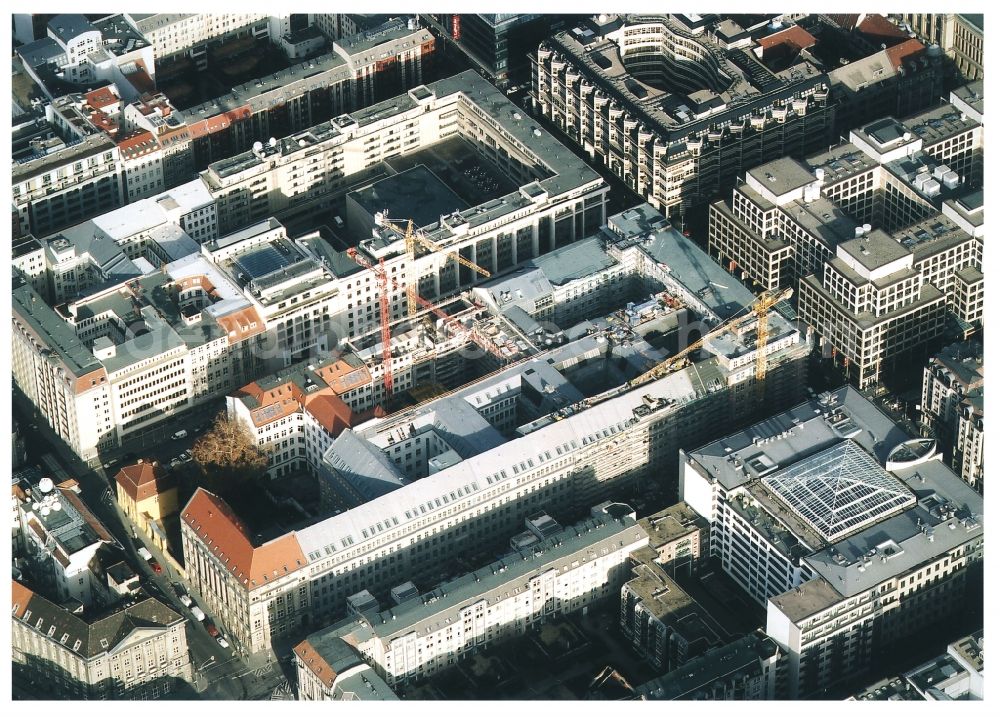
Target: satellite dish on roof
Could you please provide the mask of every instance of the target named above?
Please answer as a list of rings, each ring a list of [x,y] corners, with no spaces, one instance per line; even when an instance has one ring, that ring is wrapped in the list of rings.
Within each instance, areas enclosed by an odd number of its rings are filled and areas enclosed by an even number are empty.
[[[61,502],[57,501],[54,501],[51,506],[51,510],[52,510],[57,512],[62,510],[62,507]]]
[[[49,507],[47,506],[43,506],[40,512],[42,517],[45,517],[49,515],[50,511]]]
[[[32,510],[38,511],[37,510],[39,509],[40,505],[38,502],[33,502],[32,505]]]
[[[602,24],[606,22],[608,18],[606,14],[600,14],[598,18],[598,21]]]
[[[52,491],[54,486],[52,479],[48,477],[43,477],[39,482],[38,486],[40,491],[44,494],[46,494]]]
[[[272,148],[276,147],[278,142],[276,138],[272,137],[269,140],[269,144]]]
[[[260,152],[263,148],[263,143],[259,141],[255,141],[253,144],[252,148],[255,153],[256,153]]]

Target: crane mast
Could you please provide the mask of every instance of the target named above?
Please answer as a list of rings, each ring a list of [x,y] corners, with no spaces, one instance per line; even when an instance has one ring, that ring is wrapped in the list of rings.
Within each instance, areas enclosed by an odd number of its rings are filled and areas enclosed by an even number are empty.
[[[455,260],[460,264],[488,278],[492,276],[489,271],[461,255],[455,251],[447,249],[427,238],[415,229],[412,219],[405,220],[391,219],[387,218],[385,212],[376,215],[376,224],[380,226],[387,226],[404,238],[407,256],[412,263],[416,256],[416,245],[419,244],[432,251],[442,253]],[[417,302],[414,298],[418,294],[407,292],[408,304],[408,314],[413,316],[417,311]]]
[[[386,272],[384,259],[380,258],[377,265],[369,261],[354,248],[350,248],[346,251],[350,257],[361,266],[371,270],[375,275],[379,294],[381,334],[383,366],[383,381],[385,393],[385,403],[384,408],[388,411],[388,404],[393,392],[393,379],[392,364],[389,295],[390,283]],[[396,289],[395,281],[391,289]]]

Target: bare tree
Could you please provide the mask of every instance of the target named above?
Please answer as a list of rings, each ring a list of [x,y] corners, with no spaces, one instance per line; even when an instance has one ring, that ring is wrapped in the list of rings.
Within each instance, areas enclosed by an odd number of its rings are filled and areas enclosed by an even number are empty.
[[[224,412],[220,412],[216,417],[211,428],[196,441],[191,450],[192,455],[202,474],[202,483],[208,488],[217,492],[224,492],[244,484],[248,481],[257,479],[265,473],[269,460],[267,454],[257,446],[251,434],[242,423],[227,417]]]

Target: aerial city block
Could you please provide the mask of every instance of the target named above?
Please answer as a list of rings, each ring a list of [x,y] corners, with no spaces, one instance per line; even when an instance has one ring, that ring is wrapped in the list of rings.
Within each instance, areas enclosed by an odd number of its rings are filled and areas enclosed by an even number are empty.
[[[12,14],[12,475],[12,700],[979,700],[983,698],[984,142],[983,14],[139,14]]]

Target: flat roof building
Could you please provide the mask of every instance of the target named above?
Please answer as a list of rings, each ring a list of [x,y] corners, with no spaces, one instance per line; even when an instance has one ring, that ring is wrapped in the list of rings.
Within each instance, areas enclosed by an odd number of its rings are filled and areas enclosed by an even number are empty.
[[[212,165],[201,175],[217,200],[222,232],[295,211],[302,203],[326,196],[346,185],[359,183],[380,162],[435,147],[444,140],[460,142],[463,148],[474,146],[511,178],[519,189],[448,214],[415,229],[441,250],[424,252],[423,244],[412,261],[402,237],[387,227],[380,228],[377,237],[362,239],[356,250],[373,265],[385,258],[386,270],[396,285],[389,302],[393,322],[407,315],[407,287],[411,287],[427,301],[437,302],[482,279],[443,250],[458,253],[494,275],[508,272],[529,259],[585,237],[604,223],[604,198],[608,190],[598,174],[527,119],[502,94],[474,73],[466,72],[298,133]],[[379,315],[367,310],[377,305],[376,282],[367,274],[349,279],[342,324],[348,337],[358,337],[378,328]],[[455,117],[483,131],[467,133]],[[291,186],[290,172],[304,172]]]
[[[90,565],[101,546],[115,542],[109,532],[82,501],[76,483],[54,486],[51,478],[41,477],[34,485],[26,486],[24,499],[18,503],[18,525],[22,526],[20,546],[32,567],[32,573],[41,581],[51,594],[61,601],[75,600],[84,605],[102,604],[104,596],[102,587]]]
[[[255,142],[267,142],[270,137],[282,137],[307,130],[334,117],[383,101],[420,84],[423,76],[423,65],[435,51],[435,39],[426,29],[411,27],[403,20],[395,19],[375,28],[334,43],[330,52],[297,62],[286,69],[238,84],[219,96],[176,112],[176,117],[187,129],[187,148],[193,159],[194,168],[199,171],[211,164],[251,150]],[[215,21],[220,15],[200,16]],[[199,53],[202,62],[205,56],[202,48]],[[268,33],[266,21],[262,32]]]
[[[84,460],[97,460],[101,450],[118,447],[125,437],[214,396],[222,395],[247,381],[263,369],[259,338],[267,329],[264,318],[233,282],[200,254],[190,254],[176,261],[161,262],[161,268],[110,286],[53,310],[21,276],[14,276],[14,312],[13,371],[16,384],[66,443]],[[230,370],[218,372],[220,362]]]
[[[761,162],[793,152],[814,151],[827,144],[833,128],[833,105],[826,102],[831,88],[827,75],[806,60],[774,73],[747,48],[726,50],[724,41],[705,31],[705,24],[692,31],[678,15],[612,15],[603,24],[595,17],[543,41],[533,59],[532,97],[536,107],[574,142],[660,211],[671,216],[683,214],[686,208],[712,195],[735,178],[735,173],[747,168],[742,147],[772,147],[761,154],[759,149],[752,154]]]
[[[429,677],[448,668],[459,656],[476,652],[496,642],[525,634],[530,627],[557,616],[569,614],[616,594],[629,573],[629,554],[647,543],[645,531],[636,523],[631,507],[620,503],[605,503],[592,509],[590,518],[565,528],[555,524],[546,536],[469,573],[441,583],[435,589],[385,610],[374,608],[312,635],[294,649],[300,684],[316,695],[315,681],[322,678],[327,665],[338,660],[344,651],[337,639],[357,649],[391,687]]]
[[[377,181],[369,186],[350,192],[347,196],[347,219],[349,229],[360,235],[368,234],[375,226],[374,218],[379,212],[388,218],[398,218],[404,221],[411,220],[420,228],[437,222],[441,216],[469,208],[466,203],[424,165],[420,165]]]
[[[617,385],[610,391],[591,374],[605,352],[598,336],[586,336],[440,398],[342,432],[327,450],[319,467],[329,510],[341,511],[268,544],[256,545],[218,498],[200,490],[182,512],[185,558],[203,567],[189,573],[191,581],[238,642],[252,652],[266,651],[272,640],[297,635],[304,615],[315,624],[327,624],[341,614],[344,599],[364,588],[378,592],[408,580],[432,580],[455,545],[466,551],[490,548],[498,535],[511,535],[526,517],[544,510],[561,520],[651,475],[670,471],[678,446],[743,418],[749,405],[736,396],[740,378],[720,366],[718,356],[641,385]],[[769,353],[768,381],[776,401],[796,400],[803,384],[795,377],[809,346],[800,341],[792,354]],[[234,601],[224,603],[202,588],[211,570],[221,569]],[[262,550],[279,569],[260,572],[246,556]],[[293,595],[284,615],[272,617],[268,606],[281,594]],[[380,560],[380,552],[391,547],[399,555],[396,563]],[[308,592],[299,595],[296,587],[308,574]],[[442,518],[453,525],[441,529]],[[332,583],[326,576],[343,576]]]
[[[637,693],[642,700],[773,700],[783,698],[783,682],[780,678],[781,664],[785,658],[783,651],[773,639],[760,633],[756,633],[715,648],[666,674],[636,687]]]
[[[684,500],[712,522],[712,547],[727,573],[760,603],[767,605],[767,633],[789,654],[790,697],[810,696],[868,668],[874,652],[915,631],[963,603],[967,572],[982,560],[982,499],[942,464],[932,441],[913,441],[853,388],[846,386],[695,451],[682,451]],[[815,657],[831,639],[851,645],[837,655],[836,667]]]

